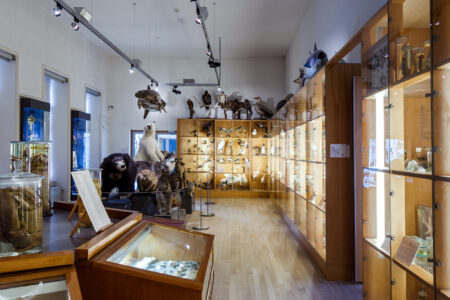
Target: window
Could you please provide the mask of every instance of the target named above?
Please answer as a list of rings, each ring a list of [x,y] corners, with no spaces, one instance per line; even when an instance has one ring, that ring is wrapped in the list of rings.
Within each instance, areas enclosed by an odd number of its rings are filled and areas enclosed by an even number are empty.
[[[176,132],[162,131],[157,131],[156,136],[160,150],[162,151],[164,150],[170,152],[175,151],[175,155],[177,152],[177,137]],[[142,130],[131,130],[131,138],[130,153],[132,158],[135,156],[139,147],[139,142],[143,135],[144,131]]]

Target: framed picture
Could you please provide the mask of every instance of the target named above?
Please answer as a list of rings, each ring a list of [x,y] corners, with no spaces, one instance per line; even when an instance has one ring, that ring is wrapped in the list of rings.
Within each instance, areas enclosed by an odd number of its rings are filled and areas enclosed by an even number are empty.
[[[418,205],[416,208],[416,230],[417,236],[418,236],[423,239],[425,239],[428,237],[432,237],[433,232],[432,215],[432,210],[431,206],[422,205]]]

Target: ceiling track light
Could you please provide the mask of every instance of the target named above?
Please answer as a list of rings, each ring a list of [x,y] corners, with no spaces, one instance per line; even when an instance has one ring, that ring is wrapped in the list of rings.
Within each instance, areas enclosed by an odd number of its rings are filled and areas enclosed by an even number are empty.
[[[207,56],[211,57],[212,56],[212,52],[210,48],[208,48],[206,53],[207,55]]]
[[[74,31],[78,31],[80,27],[79,24],[79,20],[76,18],[74,18],[74,22],[71,23],[71,25]]]
[[[133,74],[135,70],[135,67],[132,63],[131,66],[129,70],[129,73],[132,74]]]
[[[179,87],[178,86],[174,86],[172,90],[172,92],[176,95],[177,95],[181,94],[181,90],[180,92],[177,88]]]
[[[67,4],[65,0],[54,0],[56,4],[59,4],[66,13],[79,20],[79,23],[83,24],[84,27],[102,41],[115,52],[126,61],[131,64],[135,63],[132,59],[108,39],[96,28],[92,24],[87,21],[86,16],[82,15],[69,5]],[[158,81],[156,80],[149,74],[144,70],[143,70],[141,66],[135,64],[135,69],[143,75],[150,80],[154,80],[157,85]]]
[[[54,8],[53,9],[53,14],[56,18],[57,17],[61,16],[62,12],[62,7],[61,5],[57,3],[56,7]]]

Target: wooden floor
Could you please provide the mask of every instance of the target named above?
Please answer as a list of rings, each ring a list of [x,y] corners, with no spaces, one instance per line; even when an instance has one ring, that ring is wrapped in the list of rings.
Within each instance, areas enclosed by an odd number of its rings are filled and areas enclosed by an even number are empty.
[[[204,224],[210,226],[209,230],[203,232],[215,234],[215,269],[214,300],[227,299],[310,299],[318,300],[325,299],[341,300],[362,299],[362,286],[358,284],[326,281],[305,252],[294,239],[281,217],[269,199],[239,199],[214,199],[217,204],[211,207],[216,217],[203,218]],[[187,229],[199,224],[199,211],[195,212],[187,218]]]

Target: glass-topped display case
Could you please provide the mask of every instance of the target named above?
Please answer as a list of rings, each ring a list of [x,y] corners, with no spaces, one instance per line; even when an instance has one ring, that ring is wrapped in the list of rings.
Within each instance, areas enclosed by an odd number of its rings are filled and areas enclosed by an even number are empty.
[[[0,271],[0,299],[66,300],[81,300],[82,298],[76,271],[73,265],[74,257],[72,250],[53,252],[27,255],[2,259]]]
[[[140,221],[130,229],[108,246],[103,246],[98,255],[87,261],[78,260],[77,269],[82,280],[83,295],[88,298],[101,294],[106,299],[142,299],[150,295],[156,299],[207,299],[212,290],[213,276],[213,236],[160,225],[146,221]]]
[[[448,205],[450,176],[448,127],[450,95],[449,89],[450,33],[450,2],[440,0],[424,1],[407,0],[403,1],[390,1],[386,9],[377,14],[363,29],[363,39],[362,56],[368,58],[375,48],[385,48],[381,44],[388,44],[388,69],[378,68],[380,78],[389,78],[388,84],[373,85],[370,80],[370,63],[362,72],[367,74],[363,79],[363,163],[364,169],[363,200],[364,269],[364,293],[368,299],[450,299],[450,293],[449,214],[450,209]],[[410,260],[405,259],[406,250],[413,254]]]
[[[50,140],[50,103],[26,97],[20,97],[20,141]]]

